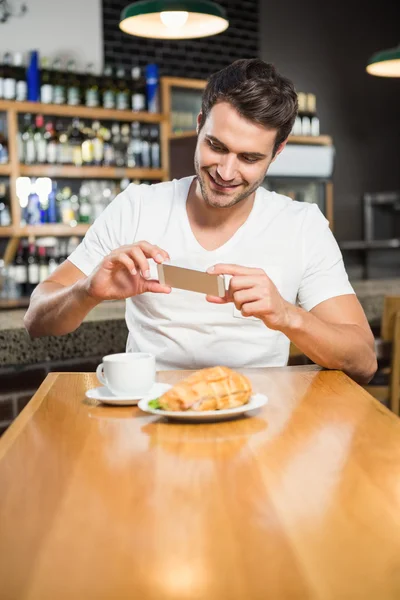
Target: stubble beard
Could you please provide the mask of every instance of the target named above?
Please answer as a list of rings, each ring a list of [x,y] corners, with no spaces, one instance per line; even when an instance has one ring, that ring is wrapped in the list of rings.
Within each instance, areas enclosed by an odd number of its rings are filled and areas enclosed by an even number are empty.
[[[197,156],[195,156],[194,162],[195,170],[200,187],[202,196],[206,205],[215,208],[230,208],[246,199],[254,193],[260,186],[264,180],[265,174],[257,181],[251,185],[245,182],[245,189],[240,192],[227,203],[224,202],[225,195],[223,193],[213,192],[209,193],[205,178],[207,177],[201,169]],[[220,202],[216,199],[221,196],[222,202]],[[211,194],[215,195],[215,199],[211,197]]]

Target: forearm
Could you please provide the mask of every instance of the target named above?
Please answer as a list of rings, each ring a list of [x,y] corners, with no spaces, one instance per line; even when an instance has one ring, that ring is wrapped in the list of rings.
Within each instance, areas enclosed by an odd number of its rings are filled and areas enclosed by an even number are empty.
[[[337,324],[324,321],[312,314],[296,306],[288,305],[288,325],[281,331],[305,354],[315,363],[326,368],[342,370],[357,382],[364,384],[371,379],[376,370],[376,358],[372,340],[368,339],[364,331],[358,325],[348,324]]]
[[[63,335],[71,332],[78,328],[84,318],[99,302],[88,295],[85,289],[85,280],[81,279],[69,287],[51,281],[40,284],[33,293],[28,310],[24,318],[24,324],[28,332],[31,337],[38,337],[50,335]]]

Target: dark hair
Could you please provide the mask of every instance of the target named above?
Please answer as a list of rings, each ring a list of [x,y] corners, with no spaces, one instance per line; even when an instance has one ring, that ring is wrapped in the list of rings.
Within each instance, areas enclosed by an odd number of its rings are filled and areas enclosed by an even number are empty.
[[[213,74],[209,79],[202,98],[202,114],[199,129],[202,128],[212,107],[217,103],[222,101],[229,102],[241,116],[250,121],[260,124],[269,129],[277,129],[277,133],[273,153],[274,156],[280,144],[287,139],[292,130],[298,109],[297,95],[293,83],[287,78],[279,74],[273,65],[265,62],[258,58],[237,60],[225,68]]]

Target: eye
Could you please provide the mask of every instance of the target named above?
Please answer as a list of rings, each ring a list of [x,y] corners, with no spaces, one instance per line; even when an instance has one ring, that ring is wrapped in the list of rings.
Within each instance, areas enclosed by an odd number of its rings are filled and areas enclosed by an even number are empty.
[[[213,151],[218,152],[222,152],[225,150],[219,146],[212,141],[213,140],[207,139],[207,142],[209,146]]]
[[[257,162],[258,162],[259,159],[255,158],[251,158],[244,156],[242,157],[245,162],[249,164],[253,164]]]

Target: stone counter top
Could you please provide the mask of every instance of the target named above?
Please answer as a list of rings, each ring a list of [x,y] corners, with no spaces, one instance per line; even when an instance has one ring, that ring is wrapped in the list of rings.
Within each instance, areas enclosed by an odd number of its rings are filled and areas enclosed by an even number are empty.
[[[102,356],[111,353],[124,351],[127,337],[127,329],[125,321],[125,303],[120,301],[102,303],[89,313],[80,327],[73,333],[60,337],[48,337],[31,340],[23,326],[24,309],[6,310],[0,312],[0,365],[11,365],[35,363],[53,360],[62,360],[74,358],[87,358],[95,355]],[[376,323],[380,321],[383,309],[384,295],[400,295],[400,279],[393,280],[376,280],[351,282],[364,309],[370,323]]]

